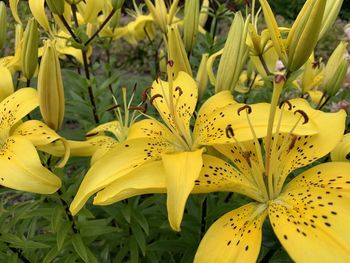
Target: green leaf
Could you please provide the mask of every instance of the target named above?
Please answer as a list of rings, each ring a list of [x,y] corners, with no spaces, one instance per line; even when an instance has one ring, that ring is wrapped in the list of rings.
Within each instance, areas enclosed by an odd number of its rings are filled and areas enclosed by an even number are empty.
[[[54,210],[52,211],[51,224],[54,231],[56,232],[58,231],[58,227],[59,227],[62,220],[62,212],[63,212],[61,207],[60,206],[56,206]]]
[[[135,238],[133,237],[131,237],[129,241],[130,253],[130,262],[133,263],[138,263],[139,255],[137,242]]]
[[[146,250],[146,241],[145,236],[141,228],[138,224],[133,223],[132,225],[131,223],[131,228],[133,236],[136,240],[138,245],[139,246],[141,251],[143,255],[144,256],[145,256]]]
[[[71,229],[71,223],[66,221],[67,222],[62,222],[59,227],[57,233],[57,239],[56,239],[58,251],[59,249],[60,251],[63,246],[66,239],[67,235]]]
[[[48,263],[53,262],[53,261],[58,254],[59,252],[56,246],[54,246],[46,255],[44,259],[43,258],[43,263]]]
[[[87,249],[80,235],[78,234],[76,234],[72,236],[71,240],[74,248],[77,253],[80,257],[82,259],[86,262],[88,263],[89,261]]]
[[[14,247],[24,249],[35,249],[50,248],[50,246],[43,243],[41,243],[29,240],[23,240],[17,236],[13,234],[7,233],[8,234],[4,234],[0,237],[0,241],[6,242],[10,244],[11,247]]]
[[[145,216],[137,210],[135,210],[131,213],[133,213],[133,217],[132,218],[141,226],[144,231],[145,231],[146,235],[149,235],[149,225],[147,220]]]

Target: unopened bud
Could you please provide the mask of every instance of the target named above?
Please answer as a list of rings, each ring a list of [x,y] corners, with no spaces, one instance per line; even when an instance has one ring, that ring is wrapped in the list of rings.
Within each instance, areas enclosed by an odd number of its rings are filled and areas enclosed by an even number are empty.
[[[64,116],[65,107],[64,102],[64,91],[63,84],[58,56],[52,41],[47,40],[44,45],[44,49],[43,54],[40,65],[38,76],[38,84],[37,84],[39,99],[40,110],[44,120],[47,125],[54,130],[59,130],[63,122]]]
[[[207,21],[209,12],[209,0],[203,0],[203,1],[200,12],[199,19],[199,25],[202,27],[204,27]]]
[[[4,46],[6,41],[7,35],[7,13],[5,3],[1,1],[0,4],[0,48],[1,50]]]
[[[191,76],[192,76],[192,72],[190,64],[188,60],[183,41],[176,25],[171,25],[173,26],[168,27],[168,59],[169,61],[173,61],[172,71],[173,71],[175,75],[177,75],[179,71],[183,71],[187,73]]]
[[[118,9],[120,9],[124,3],[125,0],[112,0],[112,4],[113,8],[117,10]]]
[[[326,4],[326,0],[307,0],[295,21],[288,35],[287,42],[288,54],[288,58],[287,69],[291,72],[298,70],[308,59],[315,48],[318,40],[322,25],[322,20],[325,9]]]
[[[58,15],[63,15],[64,11],[64,0],[46,0],[46,2],[51,12]]]
[[[325,76],[323,81],[322,86],[329,96],[334,96],[342,86],[345,80],[347,72],[348,67],[348,63],[345,55],[345,51],[347,46],[347,42],[341,42],[336,49],[335,49],[330,57],[328,62],[325,68],[324,74]]]
[[[23,38],[23,28],[22,24],[16,24],[15,31],[15,50],[19,49]]]
[[[199,0],[193,0],[189,1],[185,1],[184,22],[184,42],[186,51],[189,52],[191,51],[195,43],[196,37],[198,32],[199,16]]]
[[[207,89],[209,79],[208,77],[207,68],[207,64],[209,56],[209,55],[210,54],[206,53],[202,55],[202,57],[198,70],[196,78],[197,83],[199,92],[199,98],[202,98],[205,93]]]
[[[21,63],[22,71],[24,75],[27,79],[31,79],[33,76],[36,70],[38,62],[38,49],[39,33],[37,24],[34,18],[31,18],[28,22],[24,35],[21,53]]]
[[[340,10],[343,3],[343,0],[334,0],[330,1],[328,0],[326,4],[324,15],[322,20],[322,24],[321,31],[319,35],[319,39],[321,39],[324,35],[333,25],[338,15]]]

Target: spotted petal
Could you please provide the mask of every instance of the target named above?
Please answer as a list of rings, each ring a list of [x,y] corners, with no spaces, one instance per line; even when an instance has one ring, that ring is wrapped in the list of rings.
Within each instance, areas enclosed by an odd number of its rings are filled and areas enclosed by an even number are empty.
[[[194,261],[196,263],[206,262],[207,263],[214,263],[218,262],[222,263],[241,262],[256,262],[260,249],[262,237],[262,225],[266,216],[266,205],[258,203],[250,203],[232,211],[219,218],[209,229],[202,240],[196,253]]]
[[[199,175],[202,167],[202,155],[203,149],[192,152],[181,152],[170,154],[162,154],[162,162],[164,167],[166,180],[167,192],[167,206],[169,223],[174,230],[179,231],[187,199],[194,186],[195,182]]]
[[[281,168],[276,170],[279,171],[275,180],[280,190],[283,184],[285,179],[292,170],[305,166],[329,153],[333,149],[334,149],[342,138],[345,127],[346,112],[342,111],[335,113],[327,113],[312,109],[306,101],[301,99],[297,99],[290,102],[297,109],[301,109],[307,114],[310,121],[312,120],[316,125],[318,130],[317,134],[310,136],[307,135],[303,136],[294,136],[290,137],[287,149],[282,153],[286,156],[281,156],[279,164]]]
[[[38,102],[37,93],[34,89],[30,88],[24,88],[19,90],[0,102],[0,111],[1,115],[0,124],[0,135],[2,130],[9,130],[13,126],[26,115],[38,106]]]
[[[59,189],[61,185],[60,179],[41,165],[40,159],[33,144],[28,140],[19,136],[11,136],[5,141],[3,146],[0,149],[0,165],[1,169],[0,174],[0,185],[14,189],[19,190],[43,194],[48,194],[53,193]]]
[[[191,76],[184,72],[179,72],[177,78],[173,81],[172,86],[172,91],[170,91],[169,83],[159,79],[153,82],[151,93],[153,99],[154,97],[153,103],[164,121],[168,126],[178,130],[177,124],[183,126],[181,130],[189,130],[189,123],[196,106],[198,95],[198,89],[195,80],[190,77]],[[173,94],[171,99],[169,98],[170,94]],[[176,122],[174,119],[175,116]]]
[[[206,193],[222,191],[223,192],[234,192],[243,194],[252,198],[258,201],[263,201],[264,199],[263,193],[258,189],[256,185],[246,178],[245,176],[232,166],[223,160],[214,156],[208,155],[203,155],[203,165],[199,177],[195,181],[195,185],[191,193]]]
[[[94,199],[94,205],[107,205],[138,195],[154,193],[165,193],[166,191],[165,172],[161,161],[152,161],[144,164],[137,168],[133,171],[122,177],[114,182],[98,193]]]
[[[99,160],[94,163],[85,176],[73,201],[70,207],[72,214],[76,214],[86,202],[90,196],[111,184],[116,180],[127,174],[147,161],[160,159],[161,153],[165,152],[172,151],[173,147],[168,143],[160,139],[140,138],[131,140],[118,144]]]
[[[269,217],[275,232],[280,241],[294,261],[299,262],[350,262],[350,228],[348,223],[350,216],[350,164],[346,163],[326,163],[314,167],[299,175],[287,185],[279,197],[270,203],[269,212]]]

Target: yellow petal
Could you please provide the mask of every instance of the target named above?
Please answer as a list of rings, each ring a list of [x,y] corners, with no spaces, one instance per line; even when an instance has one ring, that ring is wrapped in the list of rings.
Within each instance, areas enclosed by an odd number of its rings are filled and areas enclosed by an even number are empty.
[[[250,203],[246,205],[227,213],[217,220],[209,229],[202,240],[196,253],[194,261],[196,263],[201,263],[203,262],[210,263],[255,262],[259,254],[262,238],[262,225],[266,216],[266,204]]]
[[[307,92],[312,102],[316,105],[318,105],[320,102],[322,98],[322,104],[325,100],[324,93],[322,91],[316,90],[311,90],[307,91]]]
[[[208,58],[207,65],[207,70],[210,82],[214,87],[216,83],[216,79],[215,75],[213,71],[213,66],[214,62],[217,57],[222,55],[223,53],[223,49],[221,49],[221,50],[213,54]]]
[[[101,12],[104,6],[104,1],[86,0],[83,2],[82,0],[77,6],[80,14],[82,14],[84,21],[85,24],[90,23],[95,23],[98,21],[96,20],[99,13],[100,12]]]
[[[171,154],[162,154],[162,161],[165,172],[167,192],[167,201],[168,219],[171,226],[175,231],[180,231],[180,227],[187,199],[194,186],[195,182],[199,175],[202,167],[202,149],[192,152],[182,152]]]
[[[119,121],[112,121],[110,122],[109,122],[102,124],[91,130],[87,133],[87,136],[92,135],[97,133],[104,134],[104,132],[109,132],[113,134],[117,139],[118,137],[118,130],[119,132],[122,128],[122,127]]]
[[[172,116],[176,115],[176,118],[182,123],[177,123],[184,126],[187,131],[189,128],[189,123],[196,106],[198,95],[198,89],[195,80],[191,76],[184,72],[179,72],[177,78],[173,81],[172,90],[173,97],[171,98],[174,108],[170,108],[169,89],[169,83],[159,79],[153,82],[151,92],[152,97],[154,96],[161,95],[162,97],[154,98],[153,103],[157,109],[162,118],[168,125],[174,127],[176,130],[176,126]]]
[[[91,167],[85,176],[73,201],[71,204],[70,209],[74,216],[83,206],[89,198],[93,194],[106,187],[118,179],[132,171],[137,167],[149,160],[159,159],[162,152],[170,151],[174,149],[170,144],[160,139],[140,138],[126,141],[117,145]]]
[[[222,191],[223,192],[234,192],[243,194],[252,198],[259,201],[263,201],[264,197],[258,188],[241,173],[236,169],[226,162],[219,158],[209,155],[203,155],[203,165],[199,177],[195,181],[195,185],[191,193],[206,193]]]
[[[2,66],[0,66],[0,74],[1,78],[0,87],[0,102],[10,95],[14,92],[14,90],[11,72],[6,68]]]
[[[34,146],[27,140],[18,136],[11,136],[0,149],[0,168],[1,166],[0,185],[18,190],[44,194],[49,194],[58,190],[61,185],[60,179],[41,165],[41,162]]]
[[[346,134],[345,134],[343,138],[339,143],[334,149],[331,153],[331,157],[332,161],[345,162],[349,162],[349,159],[348,161],[347,157],[350,152],[350,134],[348,133]]]
[[[18,12],[17,8],[19,0],[9,0],[10,8],[13,16],[15,20],[18,24],[22,24],[21,20],[18,15]]]
[[[134,196],[139,195],[154,193],[165,193],[166,191],[165,172],[161,161],[151,161],[142,165],[133,171],[122,177],[114,182],[98,193],[94,199],[94,205],[108,205]]]
[[[281,187],[285,179],[291,171],[309,164],[327,154],[332,150],[333,150],[343,137],[343,133],[345,129],[345,122],[346,114],[344,110],[336,113],[326,113],[318,110],[314,110],[305,100],[300,99],[296,99],[290,101],[295,108],[303,110],[308,116],[317,126],[318,133],[311,136],[306,135],[304,136],[297,136],[297,138],[290,138],[295,141],[289,148],[287,156],[283,158],[282,167],[281,171],[278,175],[278,179],[276,179],[277,184]]]
[[[26,115],[38,106],[38,102],[37,93],[35,89],[29,88],[22,88],[8,97],[4,100],[0,102],[0,112],[1,114],[0,129],[9,129],[14,125]]]
[[[49,32],[50,30],[48,19],[45,13],[45,7],[44,9],[45,1],[46,0],[28,0],[29,6],[32,13],[34,17],[38,22],[45,30],[45,31]]]
[[[287,185],[282,194],[275,200],[271,202],[269,209],[269,215],[271,223],[278,238],[284,247],[295,262],[350,262],[350,228],[349,223],[350,211],[349,207],[350,197],[350,164],[346,163],[325,163],[314,167],[299,175]]]

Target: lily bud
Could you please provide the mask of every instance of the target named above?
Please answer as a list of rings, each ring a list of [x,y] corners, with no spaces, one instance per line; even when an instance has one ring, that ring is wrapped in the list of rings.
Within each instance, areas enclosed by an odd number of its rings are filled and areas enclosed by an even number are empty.
[[[315,48],[318,40],[322,25],[322,21],[325,8],[327,0],[307,0],[294,23],[288,35],[287,41],[288,53],[288,58],[287,69],[292,72],[298,70],[308,59]]]
[[[3,48],[6,41],[7,35],[7,14],[6,7],[4,2],[0,2],[0,38],[0,49],[2,49]]]
[[[236,13],[236,14],[229,31],[228,35],[219,64],[216,82],[215,85],[215,92],[217,93],[223,90],[229,90],[233,91],[237,83],[248,54],[248,51],[246,43],[248,27],[248,17],[246,22],[246,24],[240,12]]]
[[[58,15],[63,15],[64,11],[64,0],[46,0],[46,2],[51,12]]]
[[[207,89],[209,79],[208,77],[207,68],[207,64],[209,56],[209,54],[208,53],[204,53],[202,56],[202,57],[198,70],[196,78],[198,88],[199,92],[199,98],[202,98],[205,93]]]
[[[168,58],[169,62],[173,64],[171,68],[174,73],[176,78],[177,75],[179,71],[183,71],[187,73],[191,76],[192,76],[192,72],[190,64],[188,60],[183,41],[176,25],[171,25],[173,26],[168,27]]]
[[[115,10],[116,8],[116,10],[121,8],[125,1],[126,0],[112,0],[112,5]]]
[[[327,31],[331,28],[335,21],[340,11],[341,7],[343,3],[343,0],[335,0],[331,1],[327,1],[324,14],[322,21],[322,25],[320,34],[319,35],[319,39],[321,39]]]
[[[189,1],[185,1],[184,20],[184,42],[186,51],[189,52],[191,51],[195,43],[196,38],[198,30],[199,18],[199,0],[193,0]]]
[[[22,71],[24,75],[27,79],[31,79],[33,76],[36,70],[38,63],[38,49],[39,33],[37,24],[34,18],[31,18],[28,22],[24,35],[21,53],[21,63]]]
[[[44,49],[43,54],[40,65],[38,76],[38,84],[37,84],[39,100],[40,110],[44,120],[47,125],[54,130],[59,130],[63,122],[65,108],[64,101],[64,91],[63,84],[58,56],[52,41],[47,40],[44,45]]]
[[[23,28],[22,24],[16,24],[15,31],[15,50],[16,50],[21,47],[20,46],[22,41],[23,35]]]
[[[202,27],[204,27],[207,21],[209,12],[209,0],[203,0],[199,17],[199,25]]]
[[[348,63],[345,55],[345,51],[348,44],[344,42],[341,42],[331,55],[327,64],[325,68],[324,77],[323,81],[322,86],[329,96],[334,96],[342,86],[345,80],[348,67]]]

